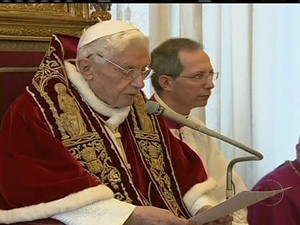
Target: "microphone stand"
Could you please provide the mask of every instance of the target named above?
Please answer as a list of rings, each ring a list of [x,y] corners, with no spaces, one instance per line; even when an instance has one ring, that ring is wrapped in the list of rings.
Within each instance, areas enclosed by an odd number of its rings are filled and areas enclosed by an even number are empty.
[[[254,161],[263,159],[263,155],[247,146],[227,137],[206,127],[203,127],[199,125],[195,125],[193,126],[189,126],[192,128],[208,135],[216,138],[235,146],[253,155],[253,156],[238,157],[230,161],[227,167],[226,188],[226,199],[228,199],[233,196],[232,172],[234,165],[239,162],[248,161]]]
[[[221,134],[206,127],[204,127],[184,117],[185,116],[175,114],[170,112],[162,106],[156,102],[148,101],[145,105],[146,111],[151,114],[159,115],[163,115],[173,120],[181,123],[191,128],[221,140],[226,142],[239,148],[253,155],[254,156],[240,157],[236,158],[230,161],[227,167],[226,188],[226,200],[233,196],[233,190],[232,173],[233,167],[236,163],[244,161],[250,161],[259,160],[263,159],[263,155],[247,146],[236,141]]]
[[[234,159],[230,161],[227,167],[226,187],[226,199],[228,199],[232,197],[234,193],[233,190],[232,172],[233,168],[234,165],[239,162],[246,161],[260,160],[263,158],[258,158],[253,156],[250,156],[246,157],[239,157]]]

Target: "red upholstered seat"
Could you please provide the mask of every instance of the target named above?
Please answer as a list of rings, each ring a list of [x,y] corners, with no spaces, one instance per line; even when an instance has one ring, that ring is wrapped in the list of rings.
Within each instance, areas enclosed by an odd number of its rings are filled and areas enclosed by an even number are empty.
[[[4,72],[0,73],[0,118],[2,121],[2,116],[7,110],[9,106],[25,88],[30,82],[36,71],[32,71],[30,72]],[[40,64],[45,54],[44,52],[0,52],[0,67],[12,67],[17,68],[38,67]],[[64,51],[62,57],[65,59],[76,58],[77,45],[80,38],[74,36],[64,35],[57,34],[56,37],[60,39],[63,44]],[[29,222],[15,223],[12,225],[61,225],[64,224],[56,220],[48,218],[50,219],[37,220]]]
[[[34,68],[37,68],[40,64],[44,56],[45,52],[32,52],[28,51],[24,52],[16,51],[0,51],[0,68],[12,68],[15,70],[4,71],[0,71],[0,120],[1,122],[5,113],[12,102],[24,91],[26,86],[30,84],[31,80],[35,73]],[[57,37],[62,41],[65,51],[64,59],[75,58],[76,56],[77,46],[79,38],[75,36],[56,34]]]
[[[5,68],[9,68],[14,70],[5,71],[5,70],[0,73],[0,117],[1,119],[9,106],[20,93],[24,90],[25,86],[29,84],[35,72],[34,68],[38,67],[44,55],[44,52],[28,52],[6,51],[0,51],[0,68],[4,69]],[[31,71],[27,70],[30,69]]]

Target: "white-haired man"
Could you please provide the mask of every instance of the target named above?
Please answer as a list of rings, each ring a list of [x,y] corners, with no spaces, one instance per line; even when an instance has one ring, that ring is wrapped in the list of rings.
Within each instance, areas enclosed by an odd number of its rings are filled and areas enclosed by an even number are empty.
[[[73,37],[55,35],[39,69],[27,89],[13,104],[4,119],[0,137],[0,223],[23,222],[51,218],[70,225],[100,224],[119,225],[156,225],[160,224],[185,225],[197,224],[187,219],[210,204],[211,200],[205,195],[215,186],[213,180],[208,177],[198,156],[183,143],[172,137],[164,124],[163,119],[146,113],[143,106],[146,99],[141,90],[144,86],[144,80],[154,72],[148,66],[150,62],[149,38],[134,26],[120,21],[105,21],[93,25],[84,32],[79,41]],[[231,224],[232,216],[226,216],[208,224]]]

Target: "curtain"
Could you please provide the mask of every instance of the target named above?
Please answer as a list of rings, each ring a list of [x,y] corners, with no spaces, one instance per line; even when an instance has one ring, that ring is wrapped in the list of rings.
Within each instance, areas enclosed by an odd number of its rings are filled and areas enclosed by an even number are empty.
[[[250,188],[264,175],[269,172],[286,160],[292,160],[296,158],[296,152],[295,148],[300,132],[300,95],[299,91],[300,81],[300,30],[298,25],[300,21],[300,6],[295,4],[222,4],[224,5],[204,4],[203,9],[203,42],[220,71],[221,75],[211,100],[206,108],[207,116],[207,125],[212,128],[261,152],[265,156],[262,161],[241,162],[237,167]],[[221,142],[222,150],[226,151],[228,156],[235,157],[241,153]]]
[[[246,145],[251,147],[264,155],[264,159],[260,161],[240,162],[234,167],[243,177],[249,189],[264,175],[285,161],[295,159],[296,153],[295,147],[300,133],[300,100],[299,92],[300,78],[300,20],[300,6],[296,4],[113,4],[112,10],[114,18],[127,21],[140,27],[150,37],[152,49],[167,38],[174,37],[188,37],[204,43],[206,50],[210,56],[215,68],[221,75],[205,110],[197,108],[193,113],[205,121],[208,127]],[[222,150],[230,160],[236,157],[250,155],[242,150],[217,140]],[[151,84],[146,82],[145,92],[149,95],[153,92]]]

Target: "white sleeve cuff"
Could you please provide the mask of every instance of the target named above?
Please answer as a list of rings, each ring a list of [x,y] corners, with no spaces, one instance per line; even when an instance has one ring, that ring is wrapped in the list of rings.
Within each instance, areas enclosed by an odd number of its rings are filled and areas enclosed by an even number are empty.
[[[195,185],[185,194],[183,198],[184,202],[188,209],[191,214],[194,215],[198,212],[199,209],[206,205],[215,205],[216,203],[215,199],[214,198],[211,194],[210,192],[217,187],[217,182],[213,179],[215,178],[210,177],[205,181],[201,183],[199,183]]]
[[[114,196],[113,192],[106,186],[101,184],[94,187],[90,187],[75,193],[69,195],[59,199],[48,202],[42,202],[38,204],[15,208],[8,210],[0,210],[0,224],[7,224],[21,222],[32,221],[40,219],[48,218],[54,215],[61,214],[68,211],[72,211],[90,204],[100,201],[108,199],[112,199]]]
[[[216,201],[215,201],[210,197],[206,195],[203,195],[194,202],[193,206],[189,209],[191,214],[194,216],[202,207],[208,205],[212,206],[216,205]]]
[[[131,204],[114,199],[109,199],[105,200],[102,200],[75,210],[70,212],[59,214],[51,217],[62,222],[67,225],[93,225],[97,224],[108,225],[120,225],[124,223],[130,215],[136,206]]]

